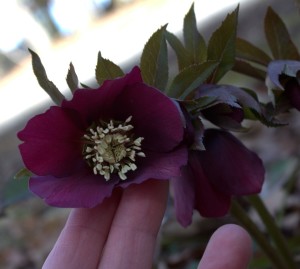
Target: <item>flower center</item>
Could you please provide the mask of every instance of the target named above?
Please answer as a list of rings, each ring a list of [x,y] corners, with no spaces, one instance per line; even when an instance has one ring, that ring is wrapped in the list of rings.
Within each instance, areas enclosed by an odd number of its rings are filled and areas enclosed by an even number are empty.
[[[123,122],[111,120],[109,123],[101,122],[89,128],[83,138],[84,138],[83,154],[85,159],[89,165],[92,168],[95,175],[99,174],[104,176],[104,178],[108,181],[113,173],[118,173],[121,180],[127,179],[126,173],[129,171],[133,171],[137,169],[135,162],[136,160],[136,156],[145,157],[145,154],[142,152],[141,143],[144,138],[142,137],[135,138],[132,130],[134,127],[130,123],[132,117],[130,116]]]

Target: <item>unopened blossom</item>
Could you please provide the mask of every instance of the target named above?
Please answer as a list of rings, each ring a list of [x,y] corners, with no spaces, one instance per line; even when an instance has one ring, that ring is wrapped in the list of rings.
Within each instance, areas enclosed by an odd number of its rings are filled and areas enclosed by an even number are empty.
[[[188,165],[183,168],[183,176],[172,179],[173,184],[176,214],[179,222],[184,226],[190,225],[192,220],[193,210],[197,210],[203,217],[221,217],[227,214],[230,208],[231,198],[234,196],[240,196],[260,193],[264,179],[264,167],[260,158],[253,152],[248,149],[234,136],[230,133],[226,131],[218,129],[209,129],[204,132],[203,144],[206,150],[190,150],[189,153]]]
[[[282,97],[286,98],[289,101],[290,105],[300,111],[300,62],[292,60],[277,60],[271,62],[268,66],[268,72],[267,83],[272,85],[268,85],[271,89],[275,86],[279,89],[283,90]]]
[[[245,91],[238,87],[230,85],[222,85],[206,84],[199,87],[196,92],[196,98],[205,97],[214,98],[213,104],[206,108],[201,111],[201,116],[214,124],[219,127],[228,130],[243,130],[242,122],[245,116],[244,111],[245,107],[254,111],[258,114],[261,114],[261,109],[259,104],[257,100],[251,95]]]
[[[220,103],[205,109],[201,111],[203,117],[211,122],[216,125],[227,129],[237,129],[241,128],[241,122],[243,121],[244,117],[244,113],[242,108],[235,107],[225,104]]]
[[[25,165],[35,176],[31,177],[29,184],[31,191],[42,198],[50,205],[62,207],[93,207],[102,202],[104,198],[110,196],[114,188],[118,187],[125,188],[132,184],[138,184],[150,179],[165,180],[181,174],[180,169],[187,161],[187,149],[181,145],[184,133],[182,121],[178,109],[172,100],[156,89],[143,83],[139,68],[136,67],[128,74],[123,77],[106,81],[97,89],[80,89],[76,90],[72,99],[63,101],[61,106],[52,106],[44,113],[33,117],[18,135],[23,142],[19,147]]]

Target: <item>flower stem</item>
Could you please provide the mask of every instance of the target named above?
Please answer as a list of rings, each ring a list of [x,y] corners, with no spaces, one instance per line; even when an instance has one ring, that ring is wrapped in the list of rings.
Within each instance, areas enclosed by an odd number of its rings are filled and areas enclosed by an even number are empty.
[[[231,213],[246,229],[249,233],[256,241],[268,257],[270,261],[276,269],[284,269],[289,268],[286,264],[282,257],[278,255],[278,254],[275,250],[270,244],[270,243],[257,227],[255,223],[251,220],[239,203],[233,199],[231,209]]]
[[[289,249],[289,247],[283,235],[276,224],[272,216],[261,199],[259,195],[253,195],[248,197],[248,200],[250,203],[255,209],[259,215],[261,219],[265,225],[269,234],[273,240],[276,247],[281,255],[285,261],[287,265],[287,268],[292,269],[296,269],[296,265],[292,255]]]

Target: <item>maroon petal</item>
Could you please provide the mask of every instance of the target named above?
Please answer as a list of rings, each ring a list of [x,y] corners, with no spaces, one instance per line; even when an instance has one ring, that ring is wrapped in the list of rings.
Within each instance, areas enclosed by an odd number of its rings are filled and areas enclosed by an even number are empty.
[[[97,120],[101,118],[103,120],[111,120],[114,112],[113,105],[120,94],[122,92],[129,86],[137,83],[141,83],[142,80],[139,68],[136,67],[129,73],[123,77],[112,80],[108,80],[103,83],[99,88],[94,90],[86,89],[79,89],[75,91],[73,98],[69,101],[64,101],[61,106],[73,109],[79,112],[80,115],[87,121],[88,125]]]
[[[195,208],[199,211],[202,216],[207,217],[220,217],[224,216],[229,211],[230,205],[231,196],[224,193],[213,186],[209,178],[204,174],[203,169],[203,164],[199,156],[200,151],[194,151],[189,153],[189,165],[192,171],[192,176],[191,180],[194,180],[195,188]]]
[[[229,105],[223,104],[217,104],[201,111],[203,116],[208,120],[217,126],[222,128],[226,130],[238,130],[236,131],[243,129],[241,122],[242,122],[244,118],[244,114],[243,109],[235,107],[230,107]]]
[[[206,150],[202,152],[199,152],[199,159],[201,162],[204,174],[212,183],[216,189],[228,195],[245,195],[259,193],[261,190],[263,184],[265,171],[261,159],[253,152],[248,149],[236,138],[228,132],[214,129],[205,130],[204,139],[204,143]]]
[[[300,86],[296,78],[291,78],[291,76],[288,80],[288,81],[285,86],[285,93],[288,98],[291,105],[295,108],[300,111]]]
[[[74,208],[80,207],[81,208],[89,208],[93,207],[102,202],[105,198],[110,196],[115,185],[115,182],[107,182],[96,176],[89,174],[85,174],[76,174],[75,176],[71,176],[63,178],[56,178],[51,176],[39,177],[32,177],[29,182],[29,186],[31,191],[40,197],[43,198],[48,205],[59,207]]]
[[[136,171],[130,174],[128,179],[120,184],[123,189],[132,184],[138,184],[143,182],[149,179],[154,179],[165,180],[170,179],[174,177],[180,176],[181,172],[180,168],[187,163],[187,150],[185,147],[181,147],[169,153],[145,152],[146,156],[141,165],[137,165],[138,167]]]
[[[182,177],[175,177],[171,179],[171,183],[173,188],[174,196],[174,203],[176,215],[178,221],[184,228],[191,224],[192,218],[195,202],[195,193],[194,178],[191,176],[189,166],[187,166],[182,169]]]
[[[218,124],[220,116],[222,117],[226,117],[230,118],[235,121],[239,123],[241,123],[242,122],[244,118],[244,114],[243,109],[234,107],[231,107],[225,104],[217,104],[201,111],[204,117],[214,123],[217,122]]]
[[[161,151],[159,152],[169,151],[179,144],[183,137],[183,126],[181,117],[179,111],[179,109],[170,98],[166,96],[156,89],[141,83],[133,85],[121,94],[118,100],[114,105],[114,109],[117,119],[125,115],[123,114],[132,116],[132,122],[134,126],[134,133],[138,136],[144,137],[143,143],[143,147],[153,151]],[[127,99],[127,103],[123,101]]]
[[[58,107],[52,107],[44,113],[36,116],[29,121],[24,129],[18,133],[18,137],[25,142],[19,146],[23,160],[27,168],[37,175],[48,175],[50,174],[58,177],[68,175],[74,172],[75,167],[82,166],[81,146],[80,139],[83,134],[80,128],[80,121],[74,111],[72,111]]]

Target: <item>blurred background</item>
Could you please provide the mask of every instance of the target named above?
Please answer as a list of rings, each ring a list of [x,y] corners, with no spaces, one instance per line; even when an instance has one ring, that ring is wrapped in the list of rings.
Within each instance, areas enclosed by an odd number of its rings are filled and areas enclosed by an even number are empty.
[[[94,71],[98,53],[118,64],[126,71],[138,64],[141,51],[151,34],[168,22],[168,31],[181,34],[183,17],[195,1],[195,11],[201,32],[207,40],[228,13],[240,3],[240,9],[238,35],[263,48],[267,48],[263,30],[263,20],[268,4],[272,6],[285,21],[296,44],[300,45],[299,28],[299,1],[261,0],[200,0],[192,1],[184,0],[11,0],[0,2],[0,268],[11,269],[39,269],[55,241],[69,213],[69,209],[59,209],[47,207],[42,201],[32,196],[24,187],[24,183],[13,180],[13,175],[23,167],[18,148],[17,131],[22,129],[28,119],[37,113],[44,112],[51,103],[49,98],[38,85],[31,68],[31,59],[27,49],[30,48],[39,54],[50,79],[68,96],[65,79],[70,61],[74,64],[80,82],[90,85],[95,84]],[[293,112],[289,117],[294,125],[290,128],[279,131],[255,125],[251,133],[241,135],[246,144],[258,153],[267,166],[268,172],[264,196],[273,212],[282,212],[282,227],[288,232],[298,234],[300,205],[298,176],[300,124]],[[234,221],[229,217],[213,220],[197,218],[191,228],[181,229],[174,219],[172,204],[170,204],[165,220],[156,258],[158,268],[195,268],[210,235],[220,224]],[[233,75],[226,78],[236,85],[260,88],[265,86],[246,78],[235,82],[236,77]],[[288,182],[293,182],[293,191],[288,194],[293,202],[282,204],[282,198],[286,196],[281,187]],[[254,267],[264,266],[264,262],[257,251]],[[170,53],[170,62],[175,64],[174,54]],[[285,214],[292,207],[292,214]]]

